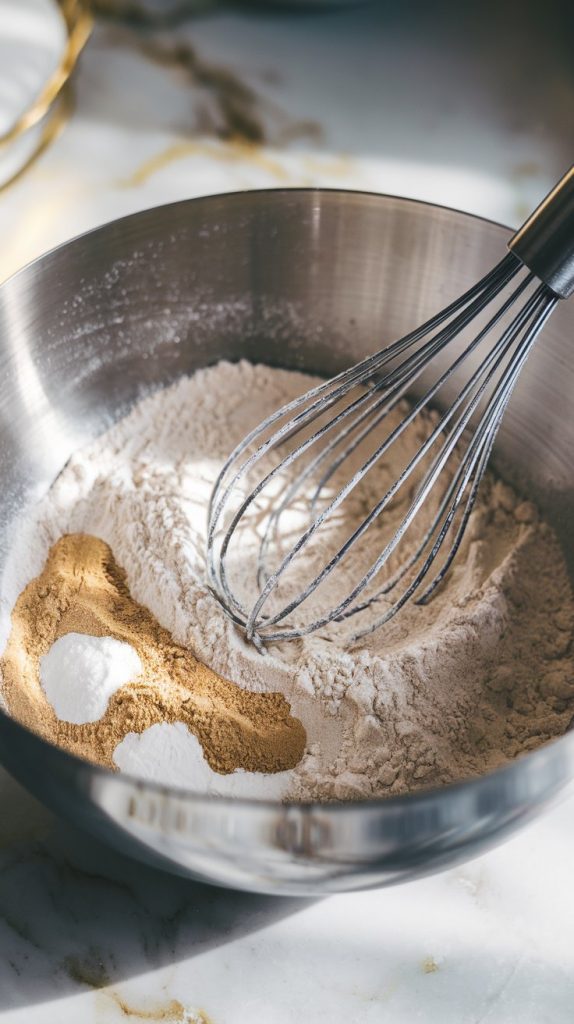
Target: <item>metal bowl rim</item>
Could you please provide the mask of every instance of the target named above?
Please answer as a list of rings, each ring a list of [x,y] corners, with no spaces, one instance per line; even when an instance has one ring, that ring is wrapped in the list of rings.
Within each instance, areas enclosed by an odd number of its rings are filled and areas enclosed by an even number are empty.
[[[301,186],[299,187],[281,187],[239,190],[209,194],[152,206],[110,220],[72,236],[64,241],[56,244],[21,267],[0,282],[0,290],[50,257],[80,241],[85,240],[112,227],[124,225],[158,211],[193,205],[208,204],[215,200],[242,200],[248,195],[257,198],[272,195],[285,198],[293,194],[315,196],[325,195],[346,197],[353,196],[363,199],[398,201],[402,205],[409,205],[448,212],[472,221],[478,221],[513,233],[516,229],[504,223],[445,204],[433,203],[418,199],[394,194],[366,190],[322,187]]]

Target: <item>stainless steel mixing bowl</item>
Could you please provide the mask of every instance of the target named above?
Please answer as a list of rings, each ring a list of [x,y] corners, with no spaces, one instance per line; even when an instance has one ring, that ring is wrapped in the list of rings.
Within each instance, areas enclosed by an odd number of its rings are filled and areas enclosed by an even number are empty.
[[[45,491],[74,448],[109,426],[145,392],[221,358],[255,360],[330,374],[415,326],[477,278],[502,255],[509,232],[500,226],[446,209],[395,198],[345,192],[288,190],[224,195],[166,206],[119,220],[67,244],[30,265],[0,288],[0,557],[3,564],[22,504]],[[284,805],[201,797],[141,782],[88,765],[39,739],[0,712],[0,759],[13,774],[47,804],[123,850],[177,872],[224,885],[271,893],[324,893],[391,883],[442,868],[483,851],[529,820],[555,798],[574,773],[574,735],[568,735],[494,773],[468,783],[385,801],[325,806]],[[573,306],[564,304],[556,313],[525,370],[501,432],[497,456],[509,473],[526,479],[558,531],[572,565],[574,541],[569,521],[574,483],[574,415]]]

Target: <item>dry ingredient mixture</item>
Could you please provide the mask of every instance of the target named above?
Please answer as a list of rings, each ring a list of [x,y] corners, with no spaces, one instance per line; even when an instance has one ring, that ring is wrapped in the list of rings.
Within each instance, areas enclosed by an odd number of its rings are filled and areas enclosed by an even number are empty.
[[[123,571],[116,563],[108,544],[88,534],[65,535],[52,547],[43,572],[26,586],[14,608],[10,638],[2,659],[4,689],[9,708],[19,720],[70,751],[111,767],[116,747],[129,731],[141,732],[157,723],[181,721],[199,740],[210,768],[223,774],[239,768],[252,771],[275,772],[292,767],[300,761],[305,745],[305,734],[300,722],[292,717],[287,702],[281,693],[251,693],[223,679],[196,660],[192,653],[178,645],[148,610],[131,599]],[[57,715],[47,698],[42,662],[55,652],[63,639],[78,634],[104,638],[130,648],[137,656],[131,681],[112,692],[94,721],[88,712],[80,725],[82,700],[66,707],[68,721]],[[85,679],[78,668],[76,680],[78,692],[85,694]],[[61,678],[49,677],[55,692],[62,698],[56,687]],[[77,658],[86,653],[75,643],[74,653]]]
[[[330,800],[393,794],[454,781],[485,772],[567,730],[574,714],[574,661],[571,648],[574,604],[559,545],[530,502],[520,501],[505,483],[487,478],[452,575],[427,607],[408,606],[386,626],[351,648],[337,629],[292,643],[271,646],[264,658],[243,641],[207,588],[205,562],[206,507],[213,484],[229,451],[258,421],[311,385],[306,375],[244,363],[220,363],[146,399],[94,444],[74,455],[15,542],[2,584],[1,640],[7,643],[1,663],[4,698],[10,712],[41,734],[91,760],[190,789],[243,795]],[[41,666],[56,640],[72,633],[113,639],[131,646],[143,665],[139,675],[118,687],[108,682],[103,716],[80,725],[57,717],[42,685]],[[389,484],[403,456],[398,444],[389,461],[376,467],[349,507],[346,529],[364,516],[365,503]],[[235,568],[243,575],[257,539],[241,538],[246,561]],[[351,581],[356,570],[351,557],[344,570]]]

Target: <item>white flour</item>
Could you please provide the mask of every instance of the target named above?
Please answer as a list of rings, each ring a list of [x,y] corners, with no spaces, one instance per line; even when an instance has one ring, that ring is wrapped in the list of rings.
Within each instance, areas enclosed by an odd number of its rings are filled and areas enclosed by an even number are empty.
[[[293,798],[367,797],[445,783],[485,771],[565,731],[570,721],[574,679],[570,647],[574,617],[572,597],[561,555],[550,529],[537,523],[534,507],[517,499],[506,485],[488,481],[448,586],[425,609],[413,605],[353,650],[343,648],[337,633],[273,647],[263,658],[242,640],[205,587],[205,508],[215,479],[230,449],[264,416],[311,385],[308,376],[245,363],[217,365],[145,400],[124,420],[90,446],[75,455],[38,508],[33,523],[18,536],[2,587],[6,613],[28,580],[39,572],[51,544],[65,532],[92,532],[107,541],[126,572],[133,597],[149,607],[163,625],[211,667],[246,688],[283,690],[308,731],[308,751],[301,765],[280,782],[279,792]],[[123,741],[115,759],[122,769],[173,782],[178,763],[198,757],[179,733],[170,755],[164,729],[151,736]],[[368,498],[398,471],[393,460],[370,474]],[[266,779],[254,776],[241,791],[264,797]],[[209,777],[198,766],[191,789],[210,789]],[[364,495],[358,494],[355,512],[364,515]],[[344,571],[353,576],[352,560]],[[5,613],[2,634],[8,634]]]

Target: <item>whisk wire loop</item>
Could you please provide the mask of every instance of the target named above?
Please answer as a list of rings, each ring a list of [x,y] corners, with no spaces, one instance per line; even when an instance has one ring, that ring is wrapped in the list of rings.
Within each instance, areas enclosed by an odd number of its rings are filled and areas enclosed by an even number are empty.
[[[527,272],[508,290],[514,279],[525,268],[511,252],[490,273],[419,328],[285,405],[252,430],[230,455],[216,480],[208,512],[207,561],[211,584],[226,613],[258,647],[270,641],[294,639],[347,620],[382,600],[381,615],[349,637],[356,642],[389,621],[411,598],[424,605],[445,578],[462,542],[502,418],[524,363],[558,299],[543,283],[532,291],[533,275]],[[434,400],[442,410],[433,421],[424,420],[426,434],[397,477],[359,523],[317,571],[310,568],[311,579],[297,592],[280,598],[293,563],[300,560],[315,536],[407,431],[414,428]],[[399,522],[369,566],[333,607],[301,617],[302,608],[349,555],[407,484],[413,488]],[[258,592],[248,608],[229,577],[228,557],[240,525],[256,514],[260,536],[255,577]],[[423,395],[403,410],[401,403],[462,333],[470,329],[495,302],[493,310],[465,342],[454,359],[423,387]],[[272,555],[277,556],[286,537],[280,536],[284,513],[303,502],[309,518],[275,568],[268,565]],[[436,505],[413,548],[382,583],[375,582],[415,522],[432,503]],[[442,396],[499,326],[500,331],[452,399],[446,402]],[[360,452],[390,416],[390,431],[365,455]],[[328,493],[329,485],[337,482],[347,463],[350,467],[348,479]],[[269,511],[257,500],[273,495]],[[420,590],[435,565],[434,577]],[[354,455],[361,459],[356,469],[351,465]]]
[[[475,349],[515,301],[528,284],[531,278],[526,278],[499,310],[452,364],[414,405],[388,437],[362,465],[328,505],[311,523],[284,559],[276,572],[269,578],[252,610],[246,629],[249,634],[260,611],[284,572],[329,516],[335,511],[375,464],[384,455],[429,403],[442,386]],[[285,606],[281,612],[267,620],[267,626],[276,624],[293,611],[313,593],[394,497],[433,445],[494,359],[504,350],[510,335],[518,329],[530,310],[530,303],[513,321],[458,395],[454,402],[390,488],[348,540],[303,592]],[[470,419],[490,379],[487,377],[439,455],[426,480],[425,496],[431,488]],[[381,567],[395,548],[420,506],[418,502],[408,513],[394,537],[376,564]],[[351,601],[357,594],[355,589],[350,596]],[[332,617],[336,618],[341,606]]]
[[[285,440],[287,434],[293,433],[312,422],[327,411],[358,384],[362,384],[375,374],[387,362],[395,358],[468,304],[485,293],[490,294],[489,289],[497,290],[518,271],[520,264],[510,253],[479,282],[428,321],[402,338],[324,383],[320,384],[276,411],[251,431],[231,453],[215,481],[208,509],[208,554],[213,555],[213,537],[226,502],[240,478],[246,474],[270,449]],[[287,417],[291,413],[297,413],[292,419],[286,422],[252,453],[240,467],[221,493],[223,483],[230,469],[251,446],[253,441],[265,434],[276,422]],[[210,566],[214,569],[213,561],[210,556]],[[452,336],[449,332],[445,342]],[[303,406],[302,412],[297,412]]]

